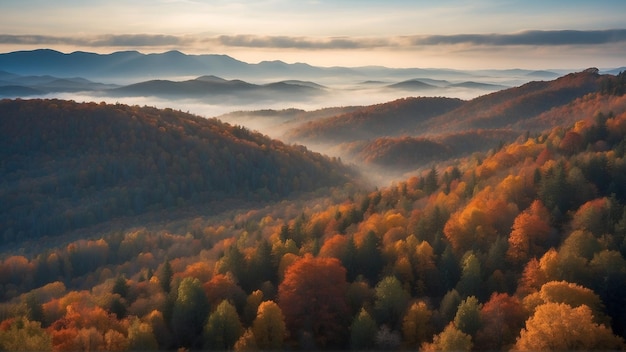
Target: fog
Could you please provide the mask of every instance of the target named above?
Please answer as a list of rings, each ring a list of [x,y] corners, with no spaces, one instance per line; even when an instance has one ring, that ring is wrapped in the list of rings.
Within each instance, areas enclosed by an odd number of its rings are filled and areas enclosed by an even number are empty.
[[[309,112],[325,108],[336,107],[364,106],[383,103],[406,97],[431,96],[444,96],[467,100],[495,91],[482,89],[457,87],[444,87],[421,90],[405,90],[388,88],[389,82],[363,82],[332,87],[327,86],[321,94],[302,96],[291,95],[266,97],[251,97],[244,94],[202,98],[131,97],[119,96],[111,97],[101,92],[65,93],[55,93],[42,96],[40,98],[55,98],[71,100],[78,102],[101,102],[175,109],[208,118],[216,117],[225,122],[243,126],[247,128],[290,143],[302,144],[311,150],[335,157],[339,157],[348,164],[356,162],[350,158],[340,144],[314,144],[308,141],[287,140],[285,135],[289,130],[314,119],[333,116],[335,110],[313,114],[303,114],[302,110]],[[414,173],[404,171],[384,170],[364,165],[355,165],[374,184],[378,186],[388,185],[392,181],[404,179]],[[283,111],[287,109],[296,109],[298,110]],[[302,119],[303,115],[310,116]]]

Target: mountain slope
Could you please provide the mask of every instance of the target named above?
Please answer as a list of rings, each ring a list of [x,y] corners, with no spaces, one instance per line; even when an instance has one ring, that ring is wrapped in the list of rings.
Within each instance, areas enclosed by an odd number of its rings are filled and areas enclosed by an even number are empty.
[[[555,107],[567,104],[573,100],[589,93],[598,91],[602,81],[608,77],[599,74],[597,69],[589,69],[582,72],[569,74],[552,81],[534,81],[521,86],[500,91],[475,98],[458,108],[431,120],[427,124],[428,128],[439,131],[461,131],[470,128],[500,128],[510,126],[523,119],[529,119]]]
[[[296,146],[290,146],[242,128],[168,109],[142,108],[117,104],[112,105],[54,100],[2,100],[0,106],[0,232],[6,241],[60,234],[70,230],[105,222],[111,219],[184,206],[208,204],[225,199],[258,200],[278,199],[297,191],[308,191],[343,183],[348,179],[349,171],[338,162]]]
[[[426,120],[452,110],[460,106],[464,102],[459,99],[434,97],[420,97],[399,99],[391,102],[364,107],[355,111],[307,123],[290,131],[286,137],[290,140],[314,140],[320,142],[342,142],[386,136],[396,136],[416,128]]]

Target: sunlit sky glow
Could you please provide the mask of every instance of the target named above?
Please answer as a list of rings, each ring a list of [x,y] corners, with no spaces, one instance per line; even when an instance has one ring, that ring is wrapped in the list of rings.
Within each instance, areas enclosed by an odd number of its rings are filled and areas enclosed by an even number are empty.
[[[145,0],[133,1],[111,0],[8,0],[0,2],[0,52],[46,48],[69,52],[77,50],[104,53],[122,50],[136,50],[147,53],[177,50],[190,54],[226,54],[250,63],[266,60],[282,60],[288,62],[303,62],[323,66],[349,66],[380,65],[394,67],[505,68],[529,68],[533,69],[598,67],[605,68],[626,66],[626,0],[566,1],[522,0],[425,1],[415,0],[376,1],[370,0],[264,0],[242,1],[208,0]]]

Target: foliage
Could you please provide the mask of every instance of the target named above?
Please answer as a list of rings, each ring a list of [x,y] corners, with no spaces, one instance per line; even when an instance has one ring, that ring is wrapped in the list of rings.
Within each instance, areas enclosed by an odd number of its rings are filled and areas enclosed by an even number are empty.
[[[346,315],[348,308],[346,301],[347,284],[346,279],[346,271],[336,258],[316,258],[310,255],[306,256],[297,260],[288,267],[284,279],[278,289],[278,297],[279,305],[284,315],[292,337],[307,338],[306,335],[313,339],[314,344],[323,348],[335,346],[339,346],[346,333]]]
[[[204,329],[204,347],[213,350],[231,350],[244,331],[235,308],[232,304],[227,301],[222,301],[217,307],[213,313],[211,313]]]
[[[575,308],[563,303],[547,303],[538,307],[533,316],[526,321],[526,327],[522,329],[521,334],[513,350],[615,350],[624,348],[624,343],[622,339],[612,334],[611,330],[605,326],[594,323],[591,309],[584,305]]]
[[[575,100],[569,108],[581,121],[526,135],[508,144],[445,164],[427,165],[414,176],[371,191],[348,185],[315,194],[224,213],[180,210],[196,203],[183,197],[167,211],[159,223],[142,226],[145,217],[127,213],[119,225],[67,233],[63,224],[59,225],[65,237],[20,243],[19,249],[8,243],[0,257],[0,343],[31,333],[49,350],[106,349],[202,349],[209,336],[224,349],[416,349],[506,350],[512,348],[619,348],[626,331],[626,114],[622,109],[610,114],[604,107],[622,104],[621,97],[592,95]],[[171,142],[198,143],[205,123],[172,111],[114,105],[76,104],[88,112],[115,110],[130,127],[125,139],[112,142],[121,152],[150,139],[139,131],[171,137]],[[220,144],[224,133],[261,152],[271,156],[275,148],[295,158],[306,153],[242,130],[209,120],[206,126],[217,126],[208,143]],[[598,79],[591,71],[537,87],[577,84],[579,88]],[[47,169],[54,162],[41,160],[37,182],[48,183]],[[19,143],[38,152],[44,134]],[[50,116],[62,121],[61,113],[53,108],[54,101],[37,101],[33,104],[52,109]],[[192,184],[189,178],[169,179],[166,188]],[[1,161],[0,168],[15,170],[15,156]],[[211,162],[189,157],[203,165],[180,165],[184,173]],[[16,185],[17,174],[1,180],[0,188]],[[64,202],[80,204],[86,194],[79,192]],[[226,160],[240,161],[229,147]],[[547,331],[554,331],[553,339],[536,337]],[[30,207],[28,193],[17,199]],[[167,161],[174,165],[185,160],[183,147],[180,159]],[[288,179],[294,164],[283,164]],[[46,134],[45,143],[55,151],[64,147],[51,145]],[[26,103],[2,102],[3,106],[22,106]],[[5,238],[24,238],[9,230]],[[515,91],[531,93],[534,84]],[[231,322],[228,335],[220,323]],[[35,220],[19,226],[39,226]],[[53,182],[60,192],[64,182]],[[97,176],[89,188],[98,188]]]

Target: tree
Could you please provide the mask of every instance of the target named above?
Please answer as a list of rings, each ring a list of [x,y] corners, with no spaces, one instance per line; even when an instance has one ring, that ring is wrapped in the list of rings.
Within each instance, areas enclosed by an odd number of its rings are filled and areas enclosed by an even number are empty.
[[[158,276],[159,282],[164,292],[169,293],[170,291],[171,286],[171,282],[173,274],[172,268],[170,262],[166,258],[166,260],[161,269]]]
[[[563,303],[548,303],[538,306],[533,316],[526,321],[526,327],[522,330],[513,350],[617,350],[625,347],[622,339],[616,336],[604,325],[594,323],[591,309],[584,305],[575,308]]]
[[[200,337],[209,312],[209,303],[199,280],[195,278],[188,277],[182,280],[178,289],[178,296],[174,304],[171,323],[172,331],[179,346],[188,347],[199,347]]]
[[[130,288],[125,277],[123,275],[119,275],[115,281],[112,291],[113,294],[118,294],[122,298],[126,298],[128,294],[129,288]]]
[[[224,300],[231,300],[239,310],[245,305],[246,299],[245,291],[235,282],[232,274],[228,273],[229,274],[217,274],[209,281],[203,285],[209,304],[214,307],[216,306]]]
[[[423,351],[470,351],[473,345],[472,340],[470,335],[464,333],[455,327],[453,323],[449,323],[446,327],[440,334],[434,336],[432,343],[424,343],[420,350]]]
[[[481,326],[480,312],[482,305],[478,303],[478,299],[474,296],[470,296],[461,302],[461,303],[458,307],[457,312],[454,319],[454,323],[457,328],[462,331],[472,336],[476,333]]]
[[[263,350],[277,350],[282,348],[287,332],[283,314],[279,306],[272,301],[266,301],[259,304],[257,316],[252,325],[252,330],[254,334],[256,345]]]
[[[321,347],[337,347],[341,346],[346,333],[346,320],[348,309],[346,298],[347,285],[346,278],[346,271],[336,258],[316,258],[310,255],[306,256],[297,260],[286,269],[284,279],[279,286],[278,293],[279,305],[283,312],[287,326],[291,333],[292,338],[308,339],[312,338],[314,343]]]
[[[369,231],[366,235],[356,253],[357,267],[364,276],[372,284],[377,281],[381,270],[384,264],[384,262],[381,251],[381,245],[379,239],[374,231]]]
[[[41,326],[40,322],[31,321],[23,317],[0,323],[0,350],[7,351],[47,351],[52,349],[52,338]],[[6,324],[7,326],[2,326]]]
[[[28,319],[32,321],[36,321],[43,322],[44,320],[44,314],[43,307],[39,300],[38,296],[32,291],[26,295],[26,304]]]
[[[151,325],[147,323],[142,322],[136,318],[131,320],[131,322],[128,328],[128,333],[129,349],[133,351],[154,351],[158,349],[158,344]]]
[[[457,284],[456,289],[459,293],[461,297],[475,296],[479,296],[481,291],[481,285],[482,281],[481,276],[481,265],[479,260],[473,252],[467,252],[462,261],[463,263],[461,277]]]
[[[572,307],[576,307],[584,305],[591,309],[594,316],[594,320],[598,323],[605,323],[609,321],[604,312],[605,308],[603,303],[598,295],[591,290],[582,286],[564,281],[552,281],[543,285],[538,293],[534,294],[539,298],[538,302],[551,303],[565,303]]]
[[[527,262],[530,257],[534,257],[543,254],[542,245],[547,241],[551,231],[550,222],[550,215],[547,209],[540,200],[535,200],[530,207],[518,215],[514,221],[512,230],[508,240],[509,246],[507,253],[507,258],[512,262],[518,265]]]
[[[377,326],[374,320],[366,310],[362,308],[358,315],[354,319],[350,328],[350,347],[354,350],[363,350],[375,348],[375,338],[377,330]]]
[[[213,350],[231,350],[244,331],[235,308],[232,304],[225,300],[219,304],[214,312],[210,315],[204,330],[204,347]]]
[[[251,329],[246,329],[239,339],[236,342],[233,349],[236,351],[255,351],[260,350],[256,344],[255,336]]]
[[[438,175],[437,171],[434,166],[433,166],[429,172],[424,180],[424,185],[423,189],[425,193],[429,195],[433,193],[437,190],[438,186]]]
[[[440,328],[442,328],[452,321],[456,314],[458,307],[462,300],[458,292],[454,288],[452,290],[446,293],[441,301],[439,308],[439,318],[441,322]]]
[[[399,280],[394,276],[387,276],[378,283],[375,288],[375,297],[374,310],[379,324],[387,324],[392,330],[400,327],[401,320],[407,307],[410,296],[403,288]]]
[[[412,304],[404,317],[402,325],[402,330],[406,347],[410,349],[416,349],[430,337],[433,329],[431,324],[432,312],[423,301],[419,301]]]
[[[482,325],[475,336],[475,347],[479,350],[501,350],[506,349],[514,343],[519,331],[523,326],[526,318],[527,317],[518,298],[510,296],[505,293],[493,293],[490,299],[485,303],[480,311],[480,320]]]

